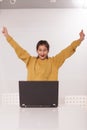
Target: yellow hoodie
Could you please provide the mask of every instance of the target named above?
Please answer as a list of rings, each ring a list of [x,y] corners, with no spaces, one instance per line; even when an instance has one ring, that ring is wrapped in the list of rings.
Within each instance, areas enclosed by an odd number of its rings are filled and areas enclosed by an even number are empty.
[[[23,60],[26,65],[27,71],[27,80],[34,81],[54,81],[58,80],[58,71],[61,66],[67,58],[71,56],[75,51],[77,46],[79,46],[81,42],[80,40],[76,40],[71,43],[71,45],[70,45],[66,48],[60,52],[60,53],[53,57],[49,57],[48,59],[42,60],[36,57],[31,56],[28,52],[18,45],[18,44],[10,35],[9,37],[8,35],[7,40],[14,49],[18,57],[22,60]]]

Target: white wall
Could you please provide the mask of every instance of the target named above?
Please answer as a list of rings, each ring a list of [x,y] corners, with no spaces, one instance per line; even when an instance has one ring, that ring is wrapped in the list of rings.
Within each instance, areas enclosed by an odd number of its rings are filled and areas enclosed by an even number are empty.
[[[77,94],[83,95],[87,95],[87,59],[86,61],[87,49],[87,10],[71,9],[29,9],[21,10],[18,9],[14,10],[0,10],[0,29],[1,31],[3,26],[6,26],[8,28],[10,35],[12,35],[17,42],[23,47],[32,55],[37,55],[36,52],[36,44],[39,40],[43,39],[47,40],[50,44],[50,51],[49,56],[52,56],[58,53],[67,46],[74,40],[79,38],[79,33],[81,29],[83,29],[86,35],[86,37],[82,44],[78,47],[76,52],[73,56],[68,59],[60,69],[59,73],[60,89],[59,87],[60,93],[60,101],[66,95],[75,95],[73,94],[79,95]],[[22,61],[18,59],[14,51],[7,42],[4,37],[0,31],[0,83],[0,93],[7,92],[18,92],[18,81],[21,80],[26,80],[26,69],[25,65]]]

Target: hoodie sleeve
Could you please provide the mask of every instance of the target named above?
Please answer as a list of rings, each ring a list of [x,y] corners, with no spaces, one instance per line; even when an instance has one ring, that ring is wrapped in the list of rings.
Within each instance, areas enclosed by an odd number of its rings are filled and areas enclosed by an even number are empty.
[[[27,65],[27,64],[29,61],[31,57],[29,53],[24,49],[20,46],[19,45],[11,36],[9,36],[6,38],[8,42],[14,49],[18,57]]]

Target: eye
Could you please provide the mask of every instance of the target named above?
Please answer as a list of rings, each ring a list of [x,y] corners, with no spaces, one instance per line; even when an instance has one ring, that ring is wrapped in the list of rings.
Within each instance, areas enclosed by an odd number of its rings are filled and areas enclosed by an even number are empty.
[[[40,48],[39,51],[42,51]]]

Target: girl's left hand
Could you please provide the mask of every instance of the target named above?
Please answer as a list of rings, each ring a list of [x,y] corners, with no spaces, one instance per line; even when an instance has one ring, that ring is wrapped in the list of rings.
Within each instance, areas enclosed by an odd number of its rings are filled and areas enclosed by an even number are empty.
[[[80,38],[80,40],[83,41],[85,37],[85,35],[82,29],[80,33],[79,32]]]

